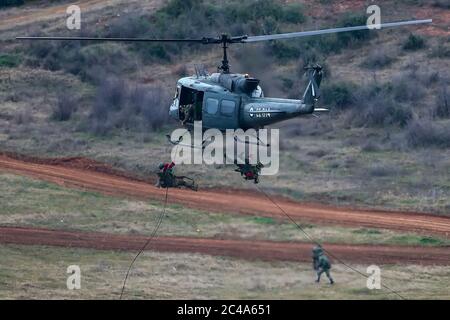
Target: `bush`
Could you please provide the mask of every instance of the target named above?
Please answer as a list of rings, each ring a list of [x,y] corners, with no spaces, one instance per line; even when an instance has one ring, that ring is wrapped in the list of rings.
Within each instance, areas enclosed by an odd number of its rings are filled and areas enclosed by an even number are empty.
[[[377,152],[381,151],[381,148],[379,144],[371,140],[367,141],[366,142],[361,148],[362,151],[365,152]]]
[[[374,165],[369,168],[369,175],[372,177],[380,177],[395,176],[399,174],[399,172],[398,168],[392,166],[380,164],[376,164],[378,165]]]
[[[19,6],[24,4],[26,2],[23,0],[0,0],[0,8],[4,7],[13,6]]]
[[[57,121],[67,121],[71,119],[73,113],[76,111],[78,102],[77,99],[71,96],[70,93],[63,93],[58,96],[58,100],[56,106],[53,110],[52,114],[51,115],[51,119]]]
[[[387,54],[384,50],[379,50],[378,49],[371,51],[371,52],[367,58],[362,64],[363,67],[371,69],[383,68],[390,65],[395,59],[391,56]]]
[[[278,25],[289,25],[302,23],[306,20],[302,6],[295,4],[282,4],[275,0],[255,0],[243,1],[235,0],[215,2],[203,0],[170,0],[165,6],[152,15],[137,13],[118,19],[104,32],[106,36],[124,36],[160,38],[200,38],[204,36],[214,37],[226,30],[233,35],[271,33],[278,31]],[[132,46],[133,51],[139,54],[144,60],[149,61],[156,59],[162,61],[170,61],[172,57],[186,51],[205,50],[197,45],[183,44],[149,44],[144,46],[137,44]],[[266,43],[269,50],[273,49],[275,54],[282,59],[298,58],[299,54],[298,45],[291,46],[275,45],[271,48],[272,43]]]
[[[414,102],[421,99],[425,96],[425,91],[424,86],[416,73],[412,72],[407,74],[401,74],[394,77],[392,83],[392,88],[395,99],[400,102]]]
[[[358,31],[338,33],[337,38],[343,47],[347,47],[353,44],[358,44],[367,41],[371,39],[373,35],[369,30],[362,30]],[[350,14],[342,19],[338,24],[339,27],[347,27],[365,25],[367,24],[367,15],[360,15]]]
[[[431,57],[440,58],[449,58],[450,56],[450,46],[446,43],[440,42],[440,43],[434,46],[433,47],[430,55]]]
[[[4,54],[0,54],[0,67],[10,67],[8,68],[17,67],[20,63],[20,58],[16,55]]]
[[[450,9],[450,2],[447,0],[434,0],[433,2],[433,6],[438,7],[436,8]]]
[[[449,148],[450,146],[450,131],[448,127],[439,125],[434,123],[428,120],[418,120],[413,122],[408,126],[406,134],[406,138],[409,146],[416,148],[421,147],[438,146],[436,147]]]
[[[406,42],[404,43],[403,48],[405,50],[413,51],[421,49],[425,47],[425,39],[420,36],[412,34],[410,34]]]
[[[450,118],[450,97],[448,91],[447,86],[443,86],[436,97],[436,103],[435,110],[434,114],[438,117],[445,118]]]
[[[372,98],[362,101],[358,100],[357,105],[362,107],[361,109],[357,108],[353,109],[351,115],[351,122],[356,125],[359,126],[380,127],[388,125],[396,125],[402,127],[406,126],[409,123],[413,116],[412,111],[408,108],[402,106],[394,102],[392,98],[382,92]]]
[[[102,83],[97,92],[97,97],[91,109],[89,118],[90,128],[89,130],[98,135],[105,135],[119,129],[131,130],[141,132],[148,130],[156,130],[167,124],[169,119],[168,112],[168,107],[171,101],[171,97],[168,91],[158,86],[132,86],[124,81],[116,78],[109,78]]]
[[[355,90],[355,85],[351,83],[347,82],[332,82],[334,83],[324,85],[322,91],[322,95],[324,104],[332,108],[340,110],[346,109],[354,105],[355,99],[354,95],[351,93]]]

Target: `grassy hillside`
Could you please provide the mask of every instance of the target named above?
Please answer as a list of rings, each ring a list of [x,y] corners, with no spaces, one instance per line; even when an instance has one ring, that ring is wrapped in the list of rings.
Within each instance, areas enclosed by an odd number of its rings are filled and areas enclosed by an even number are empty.
[[[320,118],[295,119],[282,124],[282,166],[279,176],[263,178],[262,187],[288,195],[300,200],[450,213],[450,123],[449,86],[450,48],[445,6],[438,2],[412,1],[384,1],[381,6],[384,21],[434,17],[436,26],[382,31],[375,34],[361,33],[326,36],[310,39],[241,46],[232,49],[232,71],[249,73],[261,79],[266,95],[299,97],[304,85],[303,65],[317,62],[324,65],[326,71],[321,105],[332,109],[331,114]],[[144,175],[149,174],[157,163],[168,158],[170,149],[163,136],[177,125],[166,116],[176,78],[193,72],[193,64],[202,63],[213,72],[220,61],[220,50],[201,46],[117,44],[62,42],[19,43],[9,39],[16,35],[70,35],[60,20],[54,18],[5,31],[0,56],[0,149],[43,156],[86,155]],[[84,13],[82,35],[108,36],[189,37],[213,36],[224,31],[234,34],[259,34],[359,24],[364,23],[365,1],[349,1],[339,5],[334,1],[323,1],[313,4],[301,1],[253,0],[247,2],[231,1],[172,0],[165,4],[155,1],[125,3],[117,1],[101,10],[94,10]],[[234,186],[252,189],[237,176],[230,176],[231,168],[192,167],[178,169],[197,178],[202,186]],[[14,14],[13,9],[5,9],[2,15]]]

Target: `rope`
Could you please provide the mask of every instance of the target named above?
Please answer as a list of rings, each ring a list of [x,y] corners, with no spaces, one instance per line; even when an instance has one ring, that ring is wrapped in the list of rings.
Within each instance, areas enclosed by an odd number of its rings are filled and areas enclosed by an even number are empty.
[[[151,235],[147,240],[143,247],[141,249],[134,258],[130,264],[125,277],[124,280],[122,287],[120,296],[120,300],[122,300],[123,295],[129,275],[130,272],[132,267],[137,259],[143,252],[154,238],[155,238],[160,227],[162,223],[164,217],[166,213],[167,204],[168,200],[168,193],[169,187],[166,187],[165,198],[164,203],[163,210],[159,216],[157,222],[157,224],[154,229]],[[178,149],[178,145],[176,145],[175,150],[175,154],[176,153]],[[181,136],[183,137],[189,131],[187,131]]]
[[[140,256],[150,243],[155,237],[162,223],[163,219],[165,215],[168,199],[168,188],[166,188],[165,198],[164,203],[163,211],[161,213],[158,217],[157,223],[151,235],[147,240],[143,247],[141,249],[136,255],[130,264],[125,277],[121,291],[120,298],[121,301],[123,296],[123,295],[129,275],[130,272],[132,267],[139,256]]]
[[[265,192],[260,188],[257,186],[255,186],[258,190],[278,208],[300,231],[313,243],[317,245],[322,247],[323,251],[325,251],[328,255],[332,257],[337,261],[342,264],[349,269],[359,274],[365,278],[369,278],[370,277],[354,268],[346,263],[341,259],[329,251],[323,248],[321,244],[310,236],[292,217],[288,214]],[[398,293],[398,292],[383,284],[381,284],[381,285],[392,293],[396,295],[403,300],[406,300],[406,298]]]

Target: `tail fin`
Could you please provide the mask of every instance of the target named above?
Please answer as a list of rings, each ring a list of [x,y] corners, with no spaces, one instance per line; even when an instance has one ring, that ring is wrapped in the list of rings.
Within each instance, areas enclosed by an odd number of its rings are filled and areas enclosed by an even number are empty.
[[[316,102],[320,96],[320,86],[322,78],[322,67],[318,65],[314,66],[305,68],[307,69],[309,81],[306,89],[303,95],[303,103],[309,106],[314,106]]]

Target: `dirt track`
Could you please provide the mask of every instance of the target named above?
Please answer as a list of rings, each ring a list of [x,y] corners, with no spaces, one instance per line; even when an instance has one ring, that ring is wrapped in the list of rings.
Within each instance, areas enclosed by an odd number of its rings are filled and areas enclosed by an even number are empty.
[[[40,160],[36,159],[20,160],[4,155],[0,155],[0,171],[20,174],[56,183],[65,186],[93,190],[113,195],[134,197],[144,199],[163,200],[165,190],[155,188],[151,184],[139,181],[126,174],[122,174],[105,165],[87,159],[79,158],[52,160]],[[272,197],[291,217],[300,221],[322,224],[390,229],[440,235],[448,238],[450,234],[450,218],[436,215],[415,213],[360,210],[345,208],[329,207],[320,205],[299,203],[278,197]],[[169,202],[212,212],[224,212],[271,217],[279,219],[286,219],[286,217],[277,207],[261,194],[239,191],[207,190],[196,192],[184,190],[169,191]]]
[[[269,261],[278,260],[311,262],[311,244],[305,243],[298,243],[244,240],[225,240],[176,237],[157,237],[148,245],[147,250],[154,250],[164,252],[186,252],[199,253],[220,256],[229,256],[252,260],[256,259]],[[130,250],[137,251],[143,247],[148,238],[142,236],[138,236],[51,230],[31,228],[7,227],[0,227],[0,243],[9,244],[41,245],[98,249],[103,250]],[[387,246],[349,245],[326,244],[326,248],[336,256],[349,262],[387,264],[400,263],[404,264],[445,265],[450,265],[450,249],[445,247],[435,247],[429,248],[421,247]]]

